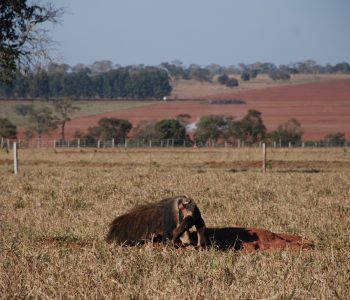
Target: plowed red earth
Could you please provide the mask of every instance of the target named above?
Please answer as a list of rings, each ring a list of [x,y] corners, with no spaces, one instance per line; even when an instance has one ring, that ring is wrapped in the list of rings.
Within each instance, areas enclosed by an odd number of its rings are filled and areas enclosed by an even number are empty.
[[[76,130],[86,131],[88,127],[96,125],[99,119],[103,117],[111,117],[128,119],[135,126],[141,121],[158,120],[166,118],[171,118],[184,113],[191,115],[191,122],[197,121],[203,116],[211,114],[222,114],[228,116],[233,116],[239,119],[243,117],[249,109],[255,109],[261,112],[264,122],[269,130],[273,130],[280,124],[291,118],[295,118],[301,123],[304,130],[304,139],[321,139],[328,133],[345,132],[347,139],[350,139],[350,79],[286,86],[238,92],[232,92],[195,100],[185,101],[156,102],[152,105],[74,119],[66,125],[66,136],[71,138]],[[239,98],[244,100],[246,104],[230,105],[210,104],[206,102],[210,99],[222,99]]]

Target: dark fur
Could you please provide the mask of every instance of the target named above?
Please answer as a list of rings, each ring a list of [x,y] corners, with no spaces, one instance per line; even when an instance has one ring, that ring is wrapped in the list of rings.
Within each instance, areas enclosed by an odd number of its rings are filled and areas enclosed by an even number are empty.
[[[178,196],[176,197],[164,199],[156,203],[152,203],[136,207],[127,213],[117,217],[113,221],[110,225],[110,228],[106,238],[109,242],[115,241],[121,244],[132,245],[155,239],[157,240],[162,239],[163,243],[171,242],[176,243],[185,231],[194,225],[197,229],[205,227],[205,223],[201,216],[200,212],[193,200],[185,196]],[[184,217],[178,207],[178,204],[184,201],[190,201],[186,208],[190,215]]]

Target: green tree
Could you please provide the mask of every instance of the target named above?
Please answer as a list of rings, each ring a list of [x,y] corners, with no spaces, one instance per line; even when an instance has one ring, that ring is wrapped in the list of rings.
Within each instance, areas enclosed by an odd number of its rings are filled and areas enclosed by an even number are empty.
[[[250,76],[249,72],[245,71],[241,74],[241,79],[245,81],[249,81],[250,80]]]
[[[290,74],[285,71],[279,70],[275,70],[277,71],[273,71],[269,73],[269,77],[273,80],[283,80],[285,81],[290,80],[291,77]]]
[[[229,79],[228,75],[224,74],[219,76],[218,77],[218,82],[223,85],[225,85]]]
[[[16,0],[2,0],[0,6],[0,81],[7,82],[13,82],[17,68],[27,68],[37,63],[42,60],[47,58],[48,54],[48,50],[52,42],[47,33],[47,29],[39,26],[45,23],[57,23],[63,13],[63,9],[56,9],[51,3],[42,4],[38,1]]]
[[[204,68],[197,67],[193,67],[190,71],[190,76],[191,78],[202,82],[205,81],[210,82],[211,80],[211,75],[209,70]]]
[[[156,122],[154,121],[149,122],[143,121],[141,122],[140,122],[134,130],[134,135],[136,138],[148,140],[158,140],[159,138],[159,132],[156,130],[155,125],[156,127]]]
[[[338,133],[329,134],[325,136],[325,140],[329,145],[344,146],[346,142],[345,133],[340,132],[336,132]]]
[[[241,138],[242,135],[240,126],[240,122],[233,119],[235,118],[231,116],[226,118],[227,122],[227,129],[225,133],[225,137],[228,141],[233,142]]]
[[[277,129],[270,134],[272,140],[276,142],[281,143],[281,145],[286,146],[291,142],[291,143],[296,144],[301,143],[302,139],[303,131],[300,122],[294,118],[293,118],[278,126]]]
[[[251,109],[252,110],[248,110],[248,112],[239,123],[241,137],[245,142],[253,144],[264,139],[266,135],[266,128],[264,124],[262,119],[261,114],[259,111]]]
[[[158,134],[159,139],[164,140],[170,139],[174,140],[174,144],[181,143],[186,139],[186,130],[184,125],[179,122],[181,121],[174,119],[165,119],[160,121],[155,124],[155,129]]]
[[[40,70],[40,71],[36,73],[31,81],[31,87],[30,85],[31,92],[31,96],[37,98],[43,98],[48,99],[50,94],[49,82],[49,78],[45,70]]]
[[[238,87],[239,85],[239,84],[238,80],[234,78],[231,78],[227,80],[226,85],[226,86],[231,87]]]
[[[204,143],[210,139],[215,141],[219,139],[220,137],[224,137],[227,132],[228,126],[228,122],[226,118],[222,115],[209,115],[201,118],[199,122],[197,124],[197,128],[196,132],[195,137],[198,142],[200,142]]]
[[[57,122],[61,129],[61,139],[65,141],[65,127],[67,122],[71,121],[71,115],[78,110],[80,110],[80,108],[76,106],[74,106],[72,101],[67,99],[62,99],[64,100],[55,101],[54,104],[54,108],[56,112],[58,115],[58,122]]]
[[[9,119],[5,118],[0,118],[0,137],[3,138],[16,139],[17,134],[17,130],[16,126],[12,123],[11,123]]]
[[[183,126],[187,126],[190,123],[191,117],[190,115],[186,113],[181,113],[183,114],[180,114],[176,116],[176,120],[178,120]]]
[[[90,127],[89,126],[87,136],[90,136],[96,139],[107,140],[111,140],[112,138],[117,139],[125,139],[132,128],[132,124],[128,120],[112,118],[103,118],[98,121],[98,126]]]
[[[32,105],[22,105],[24,104],[15,106],[16,112],[20,115],[28,118],[28,120],[31,124],[28,130],[28,134],[33,133],[37,134],[38,138],[41,140],[42,136],[46,134],[50,134],[50,132],[56,129],[58,121],[56,117],[54,116],[53,112],[49,107],[45,106],[35,107]]]

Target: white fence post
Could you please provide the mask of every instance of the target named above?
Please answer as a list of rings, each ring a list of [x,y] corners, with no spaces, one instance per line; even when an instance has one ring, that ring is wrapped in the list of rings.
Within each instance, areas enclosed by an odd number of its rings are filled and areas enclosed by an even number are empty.
[[[17,175],[18,173],[18,153],[17,144],[15,141],[13,144],[13,151],[14,167],[14,174]]]
[[[264,142],[262,145],[262,155],[263,153],[262,162],[262,170],[264,174],[266,171],[266,145]]]

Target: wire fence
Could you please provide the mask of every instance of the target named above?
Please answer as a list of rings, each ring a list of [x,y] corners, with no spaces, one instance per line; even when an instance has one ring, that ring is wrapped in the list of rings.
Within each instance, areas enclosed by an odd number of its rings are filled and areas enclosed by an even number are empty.
[[[268,147],[279,148],[324,147],[349,147],[350,142],[346,140],[342,141],[314,141],[292,142],[285,142],[267,141],[255,143],[248,143],[240,140],[230,141],[222,141],[218,142],[213,140],[209,140],[204,142],[193,141],[188,139],[183,140],[169,139],[156,140],[152,139],[117,139],[103,140],[81,139],[66,140],[56,139],[44,139],[18,140],[7,139],[1,138],[1,149],[12,149],[15,141],[18,148],[23,149],[48,148],[132,148],[187,148],[191,147],[196,148],[227,148],[262,147],[263,143]]]

